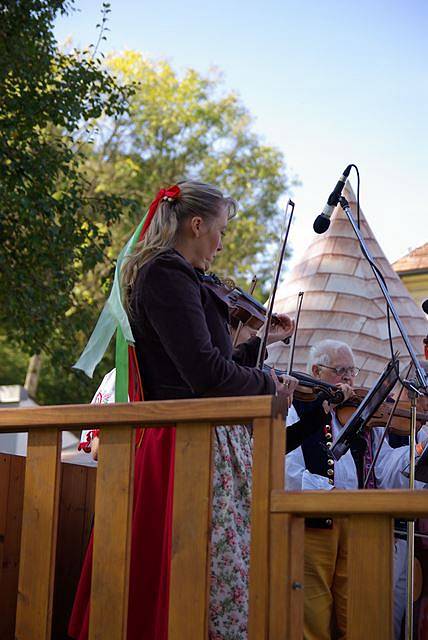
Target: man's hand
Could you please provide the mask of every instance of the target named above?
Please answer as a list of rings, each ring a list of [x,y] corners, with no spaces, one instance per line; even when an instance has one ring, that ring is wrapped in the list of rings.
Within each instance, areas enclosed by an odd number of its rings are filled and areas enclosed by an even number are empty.
[[[344,383],[337,383],[336,385],[342,392],[344,396],[344,400],[345,402],[351,397],[354,395],[354,391],[352,386],[348,384]]]
[[[354,394],[353,388],[349,385],[345,383],[337,383],[336,385],[342,392],[344,396],[344,402],[346,402],[349,398],[353,396]],[[324,411],[328,414],[335,405],[340,403],[334,403],[331,401],[324,400],[323,405]]]

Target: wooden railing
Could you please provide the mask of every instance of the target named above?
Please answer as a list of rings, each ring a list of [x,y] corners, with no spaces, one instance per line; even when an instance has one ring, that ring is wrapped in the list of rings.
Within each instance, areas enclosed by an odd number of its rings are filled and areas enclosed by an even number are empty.
[[[253,483],[251,533],[249,639],[288,640],[302,638],[303,618],[303,588],[304,517],[318,515],[347,515],[350,521],[349,590],[348,602],[349,640],[365,639],[388,640],[392,637],[392,517],[416,517],[425,515],[428,511],[424,495],[409,491],[319,492],[292,493],[284,491],[284,423],[277,400],[268,396],[184,401],[172,401],[109,405],[81,405],[5,410],[0,411],[0,432],[25,431],[29,432],[24,497],[20,567],[15,638],[19,640],[48,640],[51,636],[52,607],[58,509],[61,430],[79,429],[83,425],[103,427],[96,486],[90,639],[119,640],[126,638],[134,446],[134,427],[177,425],[174,488],[173,530],[169,628],[169,640],[205,639],[207,635],[209,577],[209,534],[212,466],[211,443],[213,424],[253,424],[254,434]]]

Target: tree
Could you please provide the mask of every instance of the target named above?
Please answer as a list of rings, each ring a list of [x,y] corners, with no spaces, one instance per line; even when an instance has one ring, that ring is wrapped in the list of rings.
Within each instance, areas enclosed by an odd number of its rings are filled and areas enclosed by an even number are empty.
[[[86,123],[105,115],[113,119],[124,112],[131,89],[120,85],[105,68],[96,48],[68,53],[58,51],[53,33],[53,22],[57,13],[69,13],[72,3],[61,0],[24,0],[17,2],[0,0],[0,313],[0,332],[14,345],[28,354],[41,352],[52,353],[57,366],[61,363],[61,353],[75,347],[76,334],[86,329],[94,314],[89,305],[77,309],[75,286],[82,273],[94,269],[110,242],[110,227],[118,218],[123,205],[121,198],[103,193],[89,195],[88,183],[81,169],[84,158],[83,146],[76,141],[76,135]],[[104,3],[100,39],[109,11],[109,5]]]
[[[132,212],[125,212],[114,229],[115,251],[138,221],[159,188],[184,177],[191,176],[216,184],[239,201],[241,211],[228,230],[225,248],[214,265],[219,274],[232,276],[243,285],[248,284],[255,271],[260,281],[259,295],[262,299],[266,294],[266,282],[271,278],[272,258],[282,221],[278,201],[289,187],[283,155],[278,149],[264,144],[252,129],[252,118],[236,94],[222,92],[219,74],[203,75],[190,68],[180,77],[167,61],[152,62],[136,52],[129,51],[124,54],[110,58],[107,64],[117,78],[126,83],[139,83],[129,102],[129,109],[113,123],[100,123],[101,135],[87,171],[91,175],[93,193],[125,194],[141,206]]]
[[[39,399],[50,402],[87,401],[92,389],[62,372],[58,377],[59,366],[70,366],[76,359],[94,325],[107,293],[116,256],[159,188],[188,176],[215,183],[240,202],[240,213],[232,223],[226,237],[226,246],[215,265],[216,273],[233,277],[245,287],[255,271],[260,279],[259,297],[265,297],[264,287],[271,274],[273,245],[281,225],[281,214],[277,201],[289,188],[283,156],[277,149],[264,144],[252,129],[252,118],[236,94],[222,91],[220,78],[213,73],[205,76],[189,68],[180,77],[166,61],[153,63],[134,51],[108,59],[108,69],[124,87],[133,85],[133,93],[128,98],[128,109],[114,118],[107,114],[98,120],[99,134],[94,145],[82,145],[87,200],[109,198],[120,199],[122,207],[121,215],[109,229],[105,220],[101,223],[99,212],[86,207],[85,212],[90,224],[100,232],[111,232],[112,244],[102,243],[96,265],[89,269],[78,263],[79,278],[72,290],[72,303],[58,321],[57,338],[50,341],[51,369],[44,366]],[[102,374],[113,362],[111,351],[97,374]]]

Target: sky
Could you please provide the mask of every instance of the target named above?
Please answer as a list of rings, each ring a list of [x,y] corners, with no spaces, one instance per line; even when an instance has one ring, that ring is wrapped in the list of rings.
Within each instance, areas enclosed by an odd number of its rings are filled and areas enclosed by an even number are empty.
[[[108,40],[102,44],[104,53],[134,49],[154,59],[167,58],[179,72],[191,67],[205,74],[213,66],[222,71],[225,90],[236,90],[254,118],[254,129],[265,143],[275,146],[283,152],[290,176],[298,178],[301,185],[293,188],[291,194],[296,205],[294,220],[289,242],[292,254],[288,269],[298,261],[313,238],[312,224],[345,167],[352,162],[358,166],[361,178],[360,203],[365,216],[385,254],[391,262],[428,241],[427,168],[428,133],[428,3],[424,0],[299,0],[203,0],[163,0],[151,1],[111,0]],[[71,37],[77,47],[96,42],[101,3],[96,0],[76,0],[74,14],[57,19],[55,32],[60,43]],[[356,175],[351,172],[351,184],[356,192]]]

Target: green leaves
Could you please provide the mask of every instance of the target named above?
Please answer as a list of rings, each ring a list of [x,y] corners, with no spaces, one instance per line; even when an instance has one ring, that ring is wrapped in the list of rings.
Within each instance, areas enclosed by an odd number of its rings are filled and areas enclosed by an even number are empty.
[[[258,274],[262,287],[271,277],[273,244],[277,240],[282,218],[277,199],[287,191],[289,185],[283,156],[279,150],[264,144],[252,129],[252,118],[236,94],[224,92],[217,72],[204,75],[188,68],[180,75],[164,60],[152,62],[133,50],[120,55],[108,58],[107,63],[112,72],[125,84],[136,83],[135,93],[129,98],[129,111],[118,118],[114,124],[105,120],[100,123],[101,141],[94,150],[88,166],[88,172],[97,189],[109,193],[126,194],[137,202],[138,217],[128,221],[124,216],[115,228],[114,239],[116,251],[137,221],[159,188],[187,176],[196,177],[217,184],[240,202],[239,216],[229,225],[225,248],[216,261],[215,267],[220,274],[234,277],[242,285],[249,283],[254,272]],[[259,287],[258,292],[261,297],[265,295]]]
[[[123,85],[119,86],[112,75],[93,56],[77,51],[67,54],[57,50],[53,32],[53,21],[57,13],[70,11],[70,2],[24,0],[18,3],[1,0],[0,5],[0,251],[0,333],[28,354],[38,352],[53,353],[59,341],[67,351],[66,359],[53,361],[55,366],[70,366],[76,347],[76,336],[84,333],[95,312],[91,307],[89,313],[70,313],[79,303],[74,290],[83,273],[93,270],[104,257],[104,252],[110,244],[110,226],[119,219],[123,199],[113,194],[89,194],[89,186],[82,170],[83,154],[76,144],[76,136],[83,124],[103,115],[114,117],[124,113],[131,89]]]
[[[160,187],[189,176],[217,184],[240,202],[239,215],[231,222],[225,240],[225,248],[213,267],[222,276],[231,276],[240,284],[246,287],[255,272],[260,277],[259,297],[265,297],[264,286],[271,276],[273,254],[282,220],[277,201],[289,188],[284,159],[280,151],[263,143],[252,129],[252,118],[236,94],[224,91],[217,73],[203,75],[190,68],[179,75],[167,61],[151,62],[133,50],[103,61],[97,47],[105,32],[109,5],[104,3],[97,44],[86,52],[58,52],[51,28],[57,11],[70,11],[70,3],[25,0],[13,4],[0,0],[0,263],[0,336],[20,349],[19,362],[23,354],[44,353],[39,399],[45,402],[85,402],[94,390],[69,369],[87,341],[109,289],[115,258]],[[110,353],[99,374],[113,362]]]

